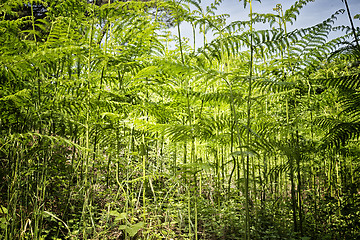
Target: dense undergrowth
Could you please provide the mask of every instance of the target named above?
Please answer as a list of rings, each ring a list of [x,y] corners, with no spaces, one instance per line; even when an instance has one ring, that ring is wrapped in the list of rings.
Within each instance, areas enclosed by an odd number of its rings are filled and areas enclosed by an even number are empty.
[[[204,9],[196,0],[136,1],[34,1],[0,1],[0,50],[0,239],[20,239],[348,239],[360,239],[359,155],[360,108],[359,28],[336,25],[336,17],[346,11],[340,10],[322,22],[308,28],[287,31],[287,27],[296,20],[301,10],[311,0],[299,0],[289,9],[284,11],[279,3],[271,14],[257,14],[250,0],[241,1],[249,11],[249,20],[225,24],[226,15],[214,15],[221,1],[216,1]],[[195,30],[204,34],[204,46],[194,50],[181,36],[180,23],[190,22]],[[217,38],[206,43],[205,32],[213,32]],[[176,37],[166,31],[171,25],[179,30]],[[341,36],[334,39],[327,38],[332,31],[339,31]]]

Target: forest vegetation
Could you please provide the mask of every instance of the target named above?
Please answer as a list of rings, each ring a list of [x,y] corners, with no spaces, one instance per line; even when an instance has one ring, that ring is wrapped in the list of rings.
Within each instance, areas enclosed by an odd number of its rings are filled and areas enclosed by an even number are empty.
[[[0,8],[0,240],[30,239],[232,239],[360,239],[360,84],[359,9],[351,9],[346,0],[342,0],[344,7],[322,21],[306,28],[288,30],[301,16],[301,10],[314,0],[298,0],[287,10],[274,2],[274,11],[266,14],[257,13],[252,0],[240,0],[238,7],[248,10],[248,20],[226,23],[227,14],[217,15],[216,10],[223,1],[212,0],[206,8],[197,0],[96,1],[74,0],[1,0]],[[203,46],[190,45],[196,39],[183,39],[180,25],[185,22],[190,23],[195,33],[200,32],[204,42]],[[338,26],[335,21],[341,13],[349,18],[349,26]],[[211,33],[216,37],[208,41],[205,33]],[[338,32],[338,37],[328,38],[331,32]],[[175,35],[168,31],[171,26],[177,30]]]

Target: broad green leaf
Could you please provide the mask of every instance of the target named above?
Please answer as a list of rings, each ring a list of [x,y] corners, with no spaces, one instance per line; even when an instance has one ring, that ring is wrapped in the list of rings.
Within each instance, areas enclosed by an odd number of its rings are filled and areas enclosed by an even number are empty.
[[[6,227],[6,222],[7,222],[5,218],[6,217],[2,217],[1,219],[0,217],[0,229],[5,229]]]
[[[5,206],[0,206],[0,215],[5,214],[9,213],[8,212],[7,208],[3,207]]]
[[[121,215],[120,214],[118,211],[114,210],[113,210],[109,212],[109,215],[117,217]]]
[[[126,225],[119,225],[119,230],[124,230],[128,227]]]
[[[115,221],[119,221],[123,220],[127,218],[127,214],[125,213],[120,213],[120,215],[118,215],[115,219]]]
[[[125,230],[129,235],[131,237],[135,236],[138,231],[142,228],[143,228],[145,224],[143,223],[145,222],[140,222],[138,223],[137,223],[133,225],[130,228],[128,225],[128,228],[127,226]]]

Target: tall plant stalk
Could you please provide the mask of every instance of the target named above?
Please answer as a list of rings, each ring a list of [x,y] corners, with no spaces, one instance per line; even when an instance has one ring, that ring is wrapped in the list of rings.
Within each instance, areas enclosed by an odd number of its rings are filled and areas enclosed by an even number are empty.
[[[249,4],[250,12],[250,35],[251,33],[250,40],[250,57],[248,90],[247,103],[247,141],[246,141],[248,149],[249,149],[251,142],[250,132],[251,124],[251,114],[252,98],[253,64],[254,51],[253,40],[253,23],[252,0],[247,0]],[[245,239],[250,239],[250,214],[249,203],[250,199],[249,194],[249,183],[250,161],[250,155],[248,150],[246,157],[246,166],[244,170],[245,182],[245,213],[246,217],[245,222]]]
[[[351,26],[352,30],[356,43],[357,47],[360,48],[358,37],[356,33],[356,31],[351,15],[347,0],[342,0],[344,3],[345,4],[348,16]]]

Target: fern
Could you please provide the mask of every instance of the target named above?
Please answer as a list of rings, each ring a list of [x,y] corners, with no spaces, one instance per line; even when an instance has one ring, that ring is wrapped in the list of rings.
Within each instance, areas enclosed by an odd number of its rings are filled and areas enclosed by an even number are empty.
[[[343,90],[349,90],[349,91],[353,90],[358,91],[360,87],[360,74],[353,74],[355,75],[344,76],[331,78],[325,79],[320,79],[319,82],[324,84],[328,86],[332,86]]]

